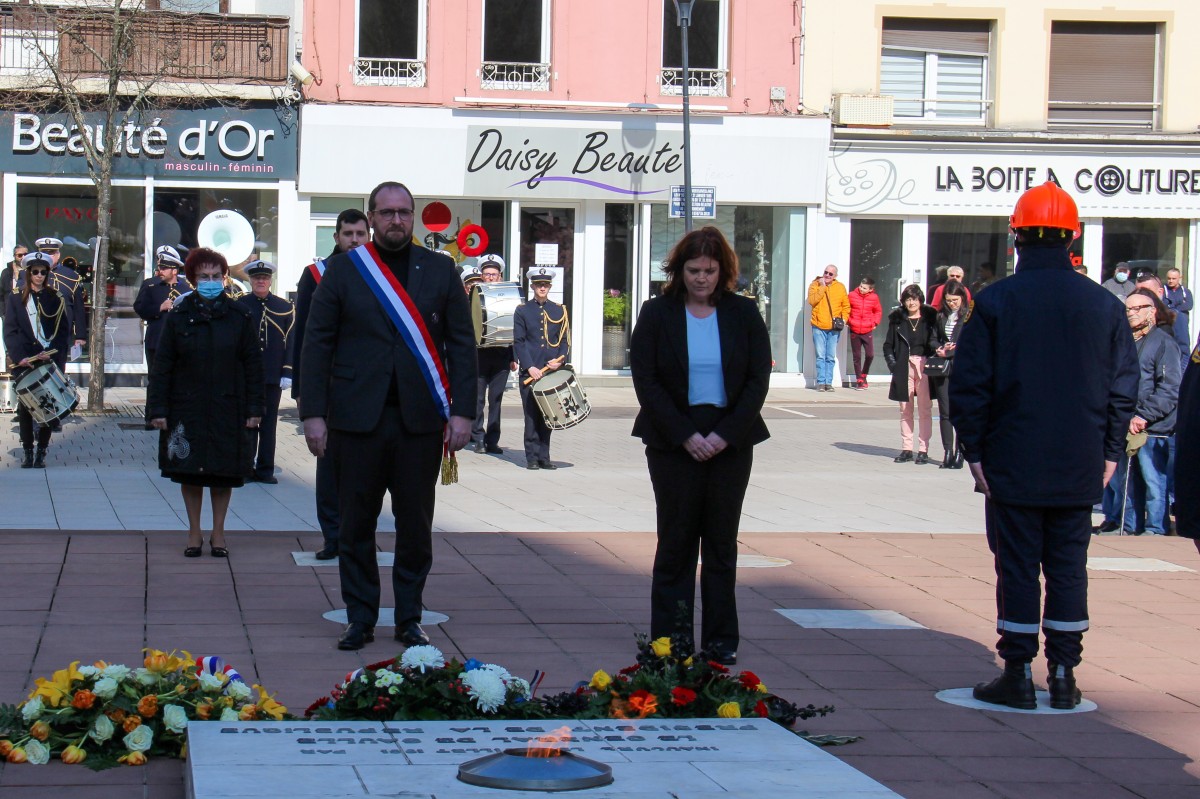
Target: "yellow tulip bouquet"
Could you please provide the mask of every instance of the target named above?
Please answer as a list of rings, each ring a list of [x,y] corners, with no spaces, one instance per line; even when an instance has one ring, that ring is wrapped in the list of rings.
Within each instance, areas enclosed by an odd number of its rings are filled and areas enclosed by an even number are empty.
[[[150,756],[186,757],[186,726],[193,720],[246,720],[290,718],[286,709],[259,685],[247,686],[238,673],[215,657],[192,658],[191,654],[146,649],[142,667],[133,668],[101,661],[82,667],[77,660],[48,679],[38,677],[34,691],[21,705],[0,705],[0,756],[10,763],[44,764],[54,757],[68,764],[83,764],[97,770],[119,765],[143,765]]]

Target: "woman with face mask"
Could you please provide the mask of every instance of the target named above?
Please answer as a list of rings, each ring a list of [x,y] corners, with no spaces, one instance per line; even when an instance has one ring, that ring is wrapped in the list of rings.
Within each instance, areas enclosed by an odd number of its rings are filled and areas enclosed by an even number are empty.
[[[152,427],[160,430],[159,464],[163,475],[180,484],[189,522],[189,538],[183,555],[197,558],[203,553],[203,536],[200,525],[204,486],[209,488],[214,522],[209,543],[212,557],[228,557],[223,527],[233,488],[241,486],[251,470],[255,441],[253,431],[259,424],[264,408],[262,360],[257,332],[250,313],[232,300],[224,288],[229,266],[222,255],[205,247],[191,250],[184,266],[187,279],[197,289],[181,296],[167,317],[151,371],[146,410]]]

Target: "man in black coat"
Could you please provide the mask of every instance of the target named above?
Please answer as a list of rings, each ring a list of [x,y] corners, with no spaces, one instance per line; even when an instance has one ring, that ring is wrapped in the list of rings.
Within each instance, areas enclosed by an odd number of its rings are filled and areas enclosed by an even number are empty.
[[[275,265],[258,259],[246,265],[245,270],[253,290],[238,300],[250,313],[254,321],[263,357],[264,395],[264,412],[258,431],[257,447],[252,480],[267,484],[277,484],[278,480],[274,475],[278,413],[282,392],[292,386],[292,333],[295,321],[295,309],[291,301],[273,294],[270,289],[275,272]]]
[[[545,374],[557,370],[570,359],[570,325],[565,307],[548,299],[554,272],[543,267],[530,272],[529,278],[534,298],[518,307],[514,315],[514,351],[523,374],[531,378],[529,382],[522,381],[520,391],[523,406],[525,426],[524,441],[527,469],[557,469],[550,459],[549,450],[551,431],[545,422],[545,418],[533,397],[532,385]]]
[[[1080,230],[1076,205],[1066,192],[1049,182],[1026,192],[1017,203],[1011,222],[1017,238],[1017,273],[980,291],[958,341],[949,391],[955,429],[978,491],[986,496],[986,532],[997,570],[998,651],[1006,666],[1001,676],[974,689],[975,699],[1025,709],[1037,707],[1030,663],[1037,654],[1039,622],[1044,633],[1051,707],[1070,710],[1081,700],[1072,669],[1081,661],[1082,635],[1088,628],[1086,558],[1091,535],[1090,513],[1124,454],[1126,433],[1137,399],[1138,364],[1123,305],[1109,290],[1075,276],[1067,249]],[[1039,570],[1046,576],[1044,613],[1040,607]]]
[[[179,278],[179,271],[183,266],[183,262],[177,250],[169,245],[162,245],[156,249],[156,275],[143,281],[133,305],[135,313],[146,322],[144,341],[148,373],[151,368],[167,315],[179,296],[193,289],[185,278]]]
[[[313,296],[301,358],[304,384],[299,401],[308,448],[319,458],[328,450],[336,465],[341,519],[339,561],[342,592],[349,623],[338,642],[340,649],[356,650],[373,640],[379,609],[380,590],[374,531],[385,492],[390,492],[396,524],[396,549],[392,577],[395,598],[396,640],[408,647],[430,641],[420,626],[423,588],[432,564],[432,525],[436,485],[444,449],[454,453],[468,442],[476,403],[475,340],[468,301],[451,259],[412,242],[415,203],[410,191],[400,183],[386,182],[373,189],[368,202],[368,216],[373,232],[373,242],[329,259],[323,278]]]
[[[28,253],[28,249],[24,246],[19,244],[14,247],[12,262],[0,272],[0,308],[2,308],[8,296],[19,288],[21,273],[21,261]]]
[[[321,457],[317,459],[315,473],[315,497],[317,517],[323,535],[323,547],[314,555],[317,560],[330,560],[337,557],[340,522],[335,471],[332,457]],[[301,388],[301,376],[300,356],[302,349],[304,332],[313,295],[325,272],[326,260],[318,258],[303,270],[297,285],[295,306],[296,320],[292,336],[293,344],[292,397],[299,401]],[[329,257],[352,250],[369,241],[369,225],[366,215],[356,208],[342,210],[337,217],[334,232],[335,246]]]

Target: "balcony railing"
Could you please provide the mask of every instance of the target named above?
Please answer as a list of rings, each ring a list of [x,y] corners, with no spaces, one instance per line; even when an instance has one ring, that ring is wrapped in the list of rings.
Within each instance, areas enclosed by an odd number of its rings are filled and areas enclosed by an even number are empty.
[[[1158,127],[1157,117],[1162,103],[1153,102],[1087,101],[1052,100],[1048,101],[1048,125],[1052,128],[1083,127],[1103,127],[1145,129],[1152,130]]]
[[[727,79],[729,71],[718,69],[705,69],[689,68],[688,75],[689,95],[721,97],[728,96]],[[660,75],[661,94],[666,95],[682,95],[682,68],[662,68]]]
[[[426,65],[424,61],[418,60],[383,58],[358,58],[352,68],[355,84],[362,85],[397,87],[423,87],[426,83]]]
[[[120,70],[122,79],[153,79],[169,81],[286,84],[292,56],[289,19],[278,17],[185,14],[163,11],[142,11],[125,18],[132,23],[131,48]],[[11,7],[0,10],[0,75],[40,77],[47,72],[47,58],[69,79],[103,77],[107,73],[105,62],[112,48],[113,24],[111,12],[66,8],[47,12]]]
[[[550,91],[550,63],[483,62],[481,66],[481,88],[493,90],[517,90]]]

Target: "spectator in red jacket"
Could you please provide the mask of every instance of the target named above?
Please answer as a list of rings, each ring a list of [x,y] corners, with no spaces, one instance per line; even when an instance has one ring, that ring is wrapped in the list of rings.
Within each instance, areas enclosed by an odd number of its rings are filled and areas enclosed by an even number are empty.
[[[973,301],[970,289],[966,287],[964,278],[965,274],[962,266],[952,265],[946,269],[947,281],[936,286],[934,290],[933,298],[930,304],[937,309],[942,309],[941,302],[945,286],[949,281],[954,280],[959,281],[963,286],[966,292],[966,301],[968,308]]]
[[[863,277],[856,291],[850,292],[849,297],[851,311],[848,323],[850,331],[850,341],[856,377],[856,390],[865,390],[868,386],[867,377],[874,354],[873,332],[880,323],[882,316],[882,307],[877,294],[874,289],[874,278]]]

